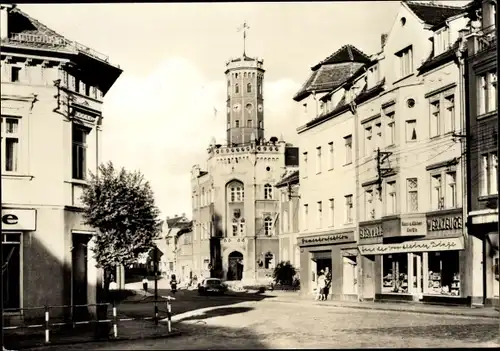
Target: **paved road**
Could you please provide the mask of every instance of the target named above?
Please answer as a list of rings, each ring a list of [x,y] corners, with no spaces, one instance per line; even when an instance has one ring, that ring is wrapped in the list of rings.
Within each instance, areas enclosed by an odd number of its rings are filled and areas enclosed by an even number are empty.
[[[147,349],[221,349],[248,348],[256,349],[277,348],[363,348],[382,347],[386,348],[429,347],[500,347],[498,321],[494,319],[423,314],[374,310],[360,310],[347,308],[329,307],[296,303],[283,303],[265,299],[258,301],[246,301],[230,305],[221,306],[197,316],[185,317],[181,322],[176,324],[184,333],[180,337],[165,339],[119,342],[98,343],[59,347],[43,348],[47,350],[124,350]]]

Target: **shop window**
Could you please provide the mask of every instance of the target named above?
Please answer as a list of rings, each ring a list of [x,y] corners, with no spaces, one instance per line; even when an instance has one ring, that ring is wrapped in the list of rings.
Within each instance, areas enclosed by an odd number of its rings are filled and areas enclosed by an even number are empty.
[[[428,252],[428,279],[427,294],[460,296],[460,285],[459,262],[459,251],[445,251],[441,252]]]
[[[382,289],[382,293],[408,293],[408,254],[404,253],[396,253],[398,254],[387,255],[383,255],[382,269],[383,275]]]
[[[2,278],[3,300],[3,305],[4,309],[20,309],[20,283],[21,275],[20,248],[21,234],[18,233],[14,234],[8,234],[2,233],[2,240],[3,255],[2,268]]]

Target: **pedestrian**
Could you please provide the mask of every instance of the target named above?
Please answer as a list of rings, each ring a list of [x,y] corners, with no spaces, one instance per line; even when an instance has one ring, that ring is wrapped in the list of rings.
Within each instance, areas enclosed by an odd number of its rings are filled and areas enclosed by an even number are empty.
[[[177,289],[177,283],[176,276],[177,275],[173,274],[171,276],[170,284],[171,288],[171,292],[174,294],[176,293]]]
[[[148,280],[146,276],[145,275],[142,281],[144,293],[144,295],[146,295],[148,290]]]
[[[325,271],[321,270],[318,275],[317,282],[317,292],[315,300],[320,300],[321,302],[324,298],[325,278],[324,272]]]
[[[324,292],[325,300],[327,300],[329,295],[330,288],[332,283],[332,275],[328,266],[325,269],[325,285]]]

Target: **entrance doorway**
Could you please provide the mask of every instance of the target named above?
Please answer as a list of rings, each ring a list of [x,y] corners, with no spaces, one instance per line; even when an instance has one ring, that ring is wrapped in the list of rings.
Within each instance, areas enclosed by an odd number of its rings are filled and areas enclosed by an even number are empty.
[[[423,261],[423,253],[409,253],[409,264],[410,262],[409,272],[412,272],[408,278],[412,280],[409,282],[410,292],[413,296],[413,299],[417,301],[422,299],[423,295],[424,286]]]
[[[87,304],[88,280],[88,273],[87,266],[88,262],[87,247],[88,243],[91,239],[91,235],[81,234],[73,234],[72,239],[73,239],[72,256],[72,305],[85,305]],[[73,317],[76,321],[87,320],[88,318],[88,308],[84,306],[73,307]]]
[[[311,266],[312,270],[310,278],[311,284],[311,292],[316,291],[317,285],[317,278],[320,272],[325,270],[328,267],[331,273],[332,267],[332,255],[331,251],[318,251],[316,252],[312,252]]]
[[[228,265],[227,280],[230,281],[238,280],[242,280],[243,270],[243,254],[239,252],[235,251],[234,251],[228,255]]]
[[[358,293],[357,257],[355,256],[343,256],[343,295],[357,295]]]

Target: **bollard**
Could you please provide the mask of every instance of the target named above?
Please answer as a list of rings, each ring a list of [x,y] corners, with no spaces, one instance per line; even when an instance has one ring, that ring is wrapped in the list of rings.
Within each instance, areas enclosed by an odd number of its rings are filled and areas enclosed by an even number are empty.
[[[49,343],[50,342],[49,331],[49,307],[47,306],[45,306],[45,343]]]
[[[118,337],[117,328],[117,312],[116,307],[114,301],[113,304],[113,334],[114,338],[116,338]]]
[[[168,331],[170,334],[171,330],[171,306],[170,301],[167,301],[167,314],[168,319],[167,321]]]

